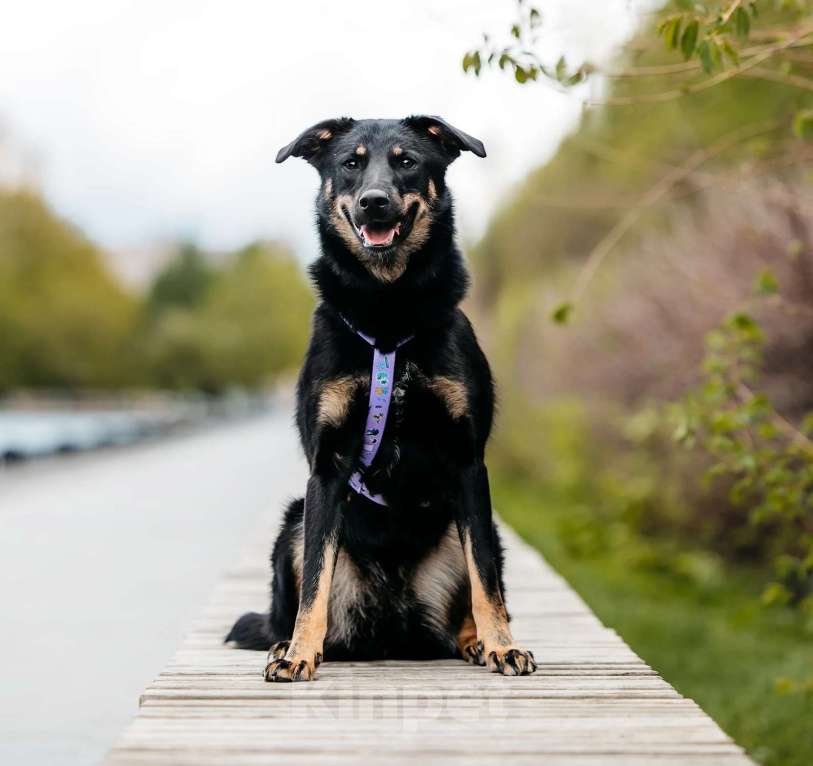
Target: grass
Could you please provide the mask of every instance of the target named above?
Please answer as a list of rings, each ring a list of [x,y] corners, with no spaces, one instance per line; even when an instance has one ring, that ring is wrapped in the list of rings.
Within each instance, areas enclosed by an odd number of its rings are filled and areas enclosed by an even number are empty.
[[[726,567],[721,575],[703,583],[673,573],[632,566],[623,549],[603,551],[588,557],[573,554],[565,539],[568,515],[574,511],[572,498],[541,488],[498,480],[493,485],[495,507],[526,541],[536,547],[585,599],[603,622],[617,630],[635,651],[682,694],[696,700],[756,761],[767,766],[810,766],[813,762],[813,692],[780,692],[783,678],[801,680],[813,678],[813,638],[802,617],[788,609],[762,607],[759,601],[760,579],[749,571]]]

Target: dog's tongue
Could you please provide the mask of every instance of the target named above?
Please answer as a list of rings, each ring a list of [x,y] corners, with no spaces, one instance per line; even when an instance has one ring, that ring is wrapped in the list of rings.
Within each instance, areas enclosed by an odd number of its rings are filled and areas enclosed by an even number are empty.
[[[365,225],[360,228],[364,237],[368,244],[376,246],[391,244],[394,238],[396,227],[380,228],[372,228]]]

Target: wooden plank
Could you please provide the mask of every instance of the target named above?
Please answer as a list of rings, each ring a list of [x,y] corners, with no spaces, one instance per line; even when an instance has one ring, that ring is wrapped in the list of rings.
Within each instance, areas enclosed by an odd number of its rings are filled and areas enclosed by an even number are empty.
[[[308,684],[267,684],[262,678],[265,653],[236,650],[221,643],[234,618],[247,609],[263,609],[268,593],[268,549],[278,520],[272,517],[250,541],[240,561],[229,570],[173,658],[142,695],[140,711],[105,761],[111,766],[228,766],[354,764],[485,766],[498,762],[513,766],[675,766],[745,766],[752,763],[695,703],[682,697],[631,651],[615,632],[603,626],[575,592],[537,554],[506,528],[508,600],[518,641],[534,650],[540,670],[531,677],[505,678],[457,661],[422,662],[324,663],[317,682]]]

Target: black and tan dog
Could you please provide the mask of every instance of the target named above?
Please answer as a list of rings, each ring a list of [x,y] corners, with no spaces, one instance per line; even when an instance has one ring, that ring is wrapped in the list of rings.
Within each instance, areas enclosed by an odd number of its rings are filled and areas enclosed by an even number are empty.
[[[305,497],[290,504],[271,556],[273,574],[270,613],[247,613],[237,621],[226,640],[248,649],[270,649],[265,677],[269,681],[312,680],[321,660],[461,658],[506,675],[525,675],[537,670],[532,653],[514,645],[504,599],[502,547],[493,521],[484,449],[492,424],[494,397],[491,373],[470,324],[458,307],[469,282],[454,236],[452,200],[445,182],[445,169],[464,149],[484,158],[483,143],[435,117],[418,116],[399,120],[330,119],[311,127],[278,153],[278,163],[292,156],[304,158],[320,172],[321,184],[316,207],[322,254],[310,269],[321,299],[314,317],[312,338],[298,384],[297,424],[310,468]],[[372,348],[355,330],[373,337],[380,352],[397,350],[389,415],[377,455],[367,469],[359,464],[368,410]],[[386,501],[384,506],[353,490],[347,482],[361,467],[366,488]]]

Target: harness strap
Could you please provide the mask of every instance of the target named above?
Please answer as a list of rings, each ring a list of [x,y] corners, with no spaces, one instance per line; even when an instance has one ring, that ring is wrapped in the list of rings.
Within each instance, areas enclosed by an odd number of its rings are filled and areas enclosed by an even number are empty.
[[[363,481],[363,473],[372,463],[382,443],[391,400],[396,358],[396,350],[415,336],[411,335],[398,342],[395,350],[385,354],[378,349],[375,338],[367,335],[354,327],[344,316],[340,315],[349,328],[373,348],[369,401],[362,448],[359,458],[362,468],[353,472],[347,482],[353,490],[379,505],[386,506],[387,502],[382,495],[371,492]]]

